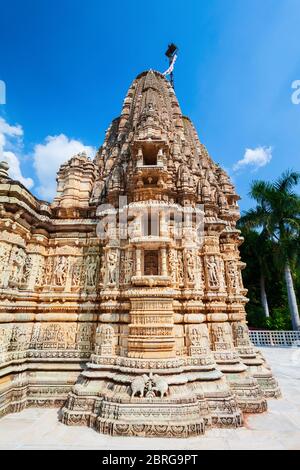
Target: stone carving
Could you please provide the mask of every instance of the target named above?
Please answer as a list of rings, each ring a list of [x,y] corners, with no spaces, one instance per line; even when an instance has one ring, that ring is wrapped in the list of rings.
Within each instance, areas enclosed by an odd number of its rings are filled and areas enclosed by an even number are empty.
[[[112,251],[108,253],[107,258],[108,279],[108,283],[111,284],[116,284],[117,280],[117,259],[118,257],[116,252],[114,251]]]
[[[162,398],[168,394],[169,386],[166,380],[162,377],[156,374],[153,376],[154,386],[153,390],[159,393],[161,398]],[[150,376],[149,375],[151,381],[152,380]]]
[[[60,256],[57,260],[54,272],[54,284],[58,286],[65,286],[66,278],[67,278],[68,264],[68,258],[64,256]]]
[[[187,278],[188,282],[193,283],[195,278],[194,271],[195,267],[194,266],[194,257],[192,252],[191,251],[187,251],[186,254],[186,260]]]
[[[150,373],[149,375],[144,374],[133,379],[131,385],[132,395],[132,399],[138,393],[140,394],[140,398],[146,397],[147,398],[154,398],[158,395],[161,398],[168,394],[169,385],[165,379],[159,375]]]
[[[79,287],[81,284],[82,266],[82,260],[83,259],[79,258],[74,263],[72,267],[72,286],[77,287]]]
[[[172,86],[159,72],[149,71],[139,75],[130,87],[120,116],[112,122],[93,161],[82,153],[75,155],[60,167],[57,177],[57,194],[52,204],[40,201],[15,180],[11,185],[7,174],[0,184],[0,368],[0,416],[27,406],[61,406],[62,421],[67,424],[82,424],[111,435],[130,435],[187,437],[202,434],[211,426],[241,426],[243,412],[259,412],[267,410],[265,397],[278,396],[278,386],[266,364],[250,343],[245,318],[246,299],[240,272],[243,266],[238,253],[239,239],[236,224],[239,215],[235,190],[225,172],[213,162],[190,120],[182,114]],[[101,238],[99,227],[105,228],[105,237]]]
[[[184,282],[184,271],[183,258],[183,254],[181,250],[180,249],[177,253],[178,258],[178,279],[179,285],[182,285]]]
[[[220,292],[224,292],[226,290],[225,275],[225,271],[224,262],[222,258],[220,258],[219,261],[218,276],[219,274],[219,282]]]
[[[177,256],[177,251],[173,249],[170,249],[169,252],[169,271],[171,275],[172,282],[175,286],[176,285],[178,281]]]
[[[33,263],[32,258],[29,254],[26,258],[23,268],[23,271],[21,280],[22,284],[27,284],[28,282],[30,273],[33,267]]]
[[[139,393],[141,398],[143,398],[146,384],[149,378],[148,377],[145,373],[143,376],[141,376],[134,378],[131,384],[132,395],[132,399],[138,393]]]
[[[248,328],[246,324],[247,323],[238,322],[234,322],[232,326],[233,332],[233,336],[235,344],[237,347],[244,346],[250,346],[251,342],[249,336]]]
[[[96,329],[96,341],[95,339],[96,344],[95,353],[104,356],[112,356],[114,353],[114,336],[115,336],[113,327],[109,325],[102,325]]]
[[[7,264],[9,255],[9,246],[0,243],[0,285],[1,287],[4,282],[5,269],[7,268]]]
[[[97,260],[96,258],[92,256],[88,256],[85,262],[86,281],[86,285],[91,287],[95,286],[96,282],[97,264]]]
[[[53,272],[54,263],[53,258],[52,256],[48,256],[47,258],[43,272],[43,284],[46,285],[51,285],[52,278]]]
[[[215,350],[230,350],[232,347],[232,338],[230,325],[227,323],[213,323],[212,326],[212,340]]]
[[[21,248],[15,247],[15,249],[13,250],[10,262],[11,262],[11,269],[10,282],[14,283],[19,284],[22,278],[23,273],[23,269],[25,262],[26,256],[25,251]]]
[[[35,264],[36,274],[34,280],[34,282],[35,286],[40,287],[43,285],[43,280],[45,269],[45,258],[40,256],[36,259]]]
[[[197,254],[196,257],[195,276],[195,288],[200,289],[202,289],[205,280],[204,278],[204,274],[203,267],[202,258],[200,254]]]
[[[235,261],[232,260],[227,262],[227,270],[229,282],[229,285],[232,289],[237,290],[239,287],[239,276],[237,270]]]
[[[190,326],[188,334],[189,346],[189,352],[191,356],[198,356],[203,354],[207,354],[210,349],[209,335],[208,331],[207,326],[203,324],[204,325]]]
[[[207,259],[208,277],[209,286],[212,287],[218,287],[219,283],[218,270],[218,266],[216,260],[217,259],[213,256],[210,256],[208,260]]]
[[[133,260],[132,253],[131,251],[127,251],[125,256],[124,263],[124,276],[123,281],[126,285],[127,284],[131,282],[131,278],[133,274],[133,269],[134,265]]]

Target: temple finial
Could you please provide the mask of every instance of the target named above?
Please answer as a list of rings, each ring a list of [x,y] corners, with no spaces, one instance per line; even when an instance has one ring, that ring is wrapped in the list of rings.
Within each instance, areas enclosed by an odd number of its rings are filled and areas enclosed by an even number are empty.
[[[165,54],[168,57],[169,61],[169,66],[167,70],[162,74],[165,76],[170,75],[170,81],[173,88],[174,88],[174,77],[173,72],[175,63],[177,58],[178,48],[174,43],[172,43],[168,45],[168,48]]]

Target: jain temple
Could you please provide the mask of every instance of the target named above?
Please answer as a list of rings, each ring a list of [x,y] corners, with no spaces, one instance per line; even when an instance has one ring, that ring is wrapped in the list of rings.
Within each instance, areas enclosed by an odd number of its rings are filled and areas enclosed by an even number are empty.
[[[242,425],[245,414],[267,411],[267,399],[279,397],[280,392],[269,366],[249,338],[245,314],[246,294],[241,273],[245,265],[240,258],[239,249],[242,239],[235,223],[239,220],[238,196],[226,172],[212,160],[189,118],[183,115],[171,84],[162,73],[150,70],[139,74],[128,90],[120,116],[113,120],[93,161],[82,153],[74,156],[60,167],[57,176],[57,193],[52,203],[39,200],[19,182],[9,178],[7,163],[0,163],[0,416],[30,407],[55,407],[60,409],[59,418],[66,425],[90,426],[100,433],[129,436],[182,437],[201,435],[210,427],[237,427]]]

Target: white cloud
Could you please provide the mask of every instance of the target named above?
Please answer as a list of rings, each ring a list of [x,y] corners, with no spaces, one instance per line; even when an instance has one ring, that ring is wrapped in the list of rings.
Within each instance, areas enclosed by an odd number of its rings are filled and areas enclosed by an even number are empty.
[[[20,181],[23,185],[29,189],[33,187],[34,183],[31,177],[24,177],[22,174],[20,166],[20,162],[17,156],[13,152],[9,151],[4,151],[3,154],[4,159],[9,165],[9,174],[12,179]]]
[[[80,152],[85,152],[90,158],[96,153],[96,149],[90,146],[84,145],[80,140],[70,139],[65,135],[61,134],[56,136],[47,136],[43,143],[35,145],[33,155],[33,164],[39,183],[37,190],[40,197],[44,199],[51,200],[55,196],[56,188],[56,174],[61,164],[65,162],[74,155]],[[0,117],[0,160],[4,160],[8,162],[9,166],[9,176],[13,179],[19,181],[30,190],[34,185],[33,178],[23,176],[21,168],[21,162],[24,131],[21,125],[11,125],[2,117]]]
[[[252,167],[254,172],[259,168],[264,166],[270,162],[272,158],[272,147],[264,147],[260,146],[253,149],[246,148],[243,159],[239,160],[233,167],[233,171],[237,171],[246,167]]]
[[[20,164],[20,160],[17,155],[16,151],[19,146],[19,142],[23,135],[23,130],[20,125],[14,126],[10,125],[4,118],[0,117],[0,160],[5,160],[9,165],[9,175],[12,179],[20,181],[21,183],[29,189],[33,187],[34,183],[32,178],[27,178],[22,175]]]
[[[80,140],[70,139],[65,135],[61,134],[56,136],[47,136],[43,144],[37,144],[34,148],[34,165],[40,184],[37,190],[40,196],[45,199],[51,199],[54,197],[56,190],[56,174],[61,164],[65,162],[74,155],[80,152],[85,152],[90,157],[94,155],[96,151],[94,147],[84,145]]]
[[[16,126],[12,126],[6,122],[4,118],[0,117],[0,134],[13,137],[18,137],[23,136],[23,130],[21,126],[19,125]]]

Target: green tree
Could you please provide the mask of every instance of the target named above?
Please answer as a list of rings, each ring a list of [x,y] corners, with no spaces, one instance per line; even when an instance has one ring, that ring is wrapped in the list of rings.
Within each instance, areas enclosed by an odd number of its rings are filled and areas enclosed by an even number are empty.
[[[251,186],[250,195],[257,203],[256,207],[245,212],[242,217],[240,222],[246,229],[255,228],[260,230],[260,235],[267,236],[269,240],[273,242],[274,246],[274,261],[283,272],[287,289],[288,301],[292,324],[294,330],[300,330],[300,324],[299,314],[294,285],[292,271],[299,259],[300,208],[300,199],[299,195],[295,193],[295,186],[300,182],[300,173],[292,171],[287,171],[276,181],[271,183],[258,180],[253,182]]]
[[[244,240],[243,247],[243,254],[247,260],[254,260],[258,265],[259,273],[260,295],[261,304],[266,318],[270,318],[269,304],[266,289],[266,281],[269,276],[269,263],[272,251],[272,244],[264,230],[259,233],[255,230],[251,229],[247,229],[241,220],[238,227],[241,228]]]

